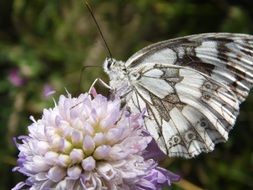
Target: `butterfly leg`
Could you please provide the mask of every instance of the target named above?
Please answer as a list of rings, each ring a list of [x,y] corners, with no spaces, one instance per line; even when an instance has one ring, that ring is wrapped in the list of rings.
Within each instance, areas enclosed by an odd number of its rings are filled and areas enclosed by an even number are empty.
[[[99,83],[106,88],[110,90],[112,90],[111,86],[110,86],[105,82],[101,79],[100,78],[96,78],[89,89],[88,93],[90,94],[92,90],[96,84],[97,83]]]
[[[97,83],[99,83],[103,86],[111,90],[112,88],[105,82],[101,79],[100,78],[96,78],[89,89],[88,94],[92,95],[94,98],[96,95],[96,91],[94,87],[96,84]],[[75,105],[71,107],[71,109],[75,108],[77,106],[82,103],[84,102],[80,102]]]

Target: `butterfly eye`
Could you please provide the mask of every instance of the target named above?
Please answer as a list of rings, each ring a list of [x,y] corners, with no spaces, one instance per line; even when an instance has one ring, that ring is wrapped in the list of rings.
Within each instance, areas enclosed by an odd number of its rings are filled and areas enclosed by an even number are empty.
[[[109,58],[107,58],[106,61],[106,67],[108,70],[112,67],[110,66],[113,66],[115,62],[113,59]]]
[[[107,65],[108,69],[111,67],[112,63],[111,59],[110,61],[109,59]]]

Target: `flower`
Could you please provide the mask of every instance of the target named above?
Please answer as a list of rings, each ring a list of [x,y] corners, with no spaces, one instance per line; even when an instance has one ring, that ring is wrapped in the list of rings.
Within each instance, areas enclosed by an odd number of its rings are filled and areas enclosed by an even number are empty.
[[[13,86],[19,87],[23,85],[24,85],[25,81],[25,80],[21,75],[19,70],[15,68],[16,69],[12,69],[9,71],[8,78],[8,79]]]
[[[177,175],[163,168],[159,167],[156,167],[153,169],[144,177],[138,182],[138,188],[135,189],[142,190],[161,190],[163,186],[170,186],[172,182],[176,182],[180,180],[180,176]]]
[[[68,97],[60,96],[59,101],[53,109],[44,109],[42,118],[37,121],[31,116],[33,123],[28,127],[29,135],[18,137],[21,142],[16,144],[20,152],[18,156],[18,166],[13,169],[27,176],[27,180],[19,183],[12,189],[16,190],[28,185],[31,190],[36,189],[57,189],[61,190],[96,189],[124,190],[131,189],[139,190],[148,189],[152,190],[159,189],[165,184],[170,185],[171,182],[178,180],[177,176],[159,167],[154,159],[145,158],[144,153],[152,139],[150,136],[143,132],[143,119],[141,114],[132,114],[120,109],[120,100],[116,98],[115,100],[107,100],[107,98],[98,94],[93,98],[87,94],[81,94],[78,98],[73,98],[68,93]]]
[[[52,95],[56,92],[53,87],[49,84],[45,84],[43,88],[43,97],[46,98],[50,97]]]

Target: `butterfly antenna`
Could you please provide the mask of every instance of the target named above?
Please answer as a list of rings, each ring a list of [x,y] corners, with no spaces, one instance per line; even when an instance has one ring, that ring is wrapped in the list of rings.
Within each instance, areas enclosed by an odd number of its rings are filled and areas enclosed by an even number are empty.
[[[103,34],[97,21],[93,13],[93,12],[92,8],[88,2],[89,1],[85,1],[86,6],[90,13],[94,21],[99,32],[102,39],[109,54],[109,56],[112,60],[112,54],[105,39]]]

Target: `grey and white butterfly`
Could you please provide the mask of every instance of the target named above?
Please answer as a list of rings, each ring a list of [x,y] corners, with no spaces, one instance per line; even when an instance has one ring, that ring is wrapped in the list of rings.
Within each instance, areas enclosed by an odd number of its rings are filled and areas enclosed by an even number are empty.
[[[147,117],[145,117],[145,127],[157,142],[161,150],[169,156],[178,156],[188,158],[194,157],[202,152],[208,152],[213,150],[216,143],[228,140],[228,133],[234,125],[239,112],[239,104],[245,100],[253,84],[253,36],[242,34],[218,33],[208,33],[183,37],[160,42],[146,47],[136,53],[125,62],[107,58],[104,63],[104,70],[109,75],[111,88],[122,97],[131,111],[142,111],[145,107],[147,110]]]

